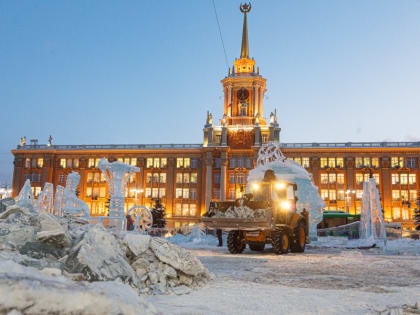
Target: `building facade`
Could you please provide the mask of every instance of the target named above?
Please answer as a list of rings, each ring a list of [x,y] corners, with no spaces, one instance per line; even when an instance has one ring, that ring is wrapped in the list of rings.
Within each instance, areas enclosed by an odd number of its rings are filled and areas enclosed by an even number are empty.
[[[35,140],[28,144],[24,141],[13,151],[14,161],[12,196],[18,195],[26,179],[30,179],[36,197],[47,181],[55,185],[64,185],[68,173],[75,171],[80,173],[79,197],[89,205],[92,217],[106,215],[105,203],[108,196],[105,180],[98,168],[98,161],[105,156],[110,162],[119,161],[140,167],[140,171],[129,179],[126,192],[126,209],[137,204],[151,206],[154,198],[161,197],[170,226],[177,227],[187,224],[199,222],[210,201],[234,200],[240,197],[245,189],[248,171],[255,166],[259,146],[268,141],[280,141],[280,132],[276,112],[270,114],[268,119],[264,118],[263,103],[267,80],[261,75],[254,59],[249,57],[247,18],[250,8],[243,5],[241,9],[244,17],[240,58],[236,59],[232,68],[221,82],[224,94],[223,115],[219,122],[214,122],[212,114],[208,113],[204,127],[202,144],[113,145],[42,145]],[[364,181],[373,176],[377,182],[386,220],[401,222],[409,226],[413,223],[412,217],[419,189],[420,163],[420,142],[382,142],[360,143],[349,142],[345,143],[282,143],[282,151],[287,158],[295,160],[310,172],[329,210],[341,210],[353,213],[360,212]]]

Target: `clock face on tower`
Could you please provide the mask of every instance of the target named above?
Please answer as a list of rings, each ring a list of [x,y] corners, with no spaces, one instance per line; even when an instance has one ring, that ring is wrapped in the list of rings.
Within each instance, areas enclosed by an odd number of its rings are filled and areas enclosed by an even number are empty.
[[[241,88],[237,93],[237,97],[240,101],[244,101],[248,99],[249,95],[249,93],[247,89],[243,88]]]

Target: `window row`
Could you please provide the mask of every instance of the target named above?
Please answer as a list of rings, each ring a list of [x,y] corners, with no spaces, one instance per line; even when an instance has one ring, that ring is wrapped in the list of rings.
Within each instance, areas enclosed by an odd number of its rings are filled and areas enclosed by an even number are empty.
[[[35,186],[37,187],[31,187],[32,193],[34,197],[38,197],[41,191],[42,190],[40,186]]]
[[[145,191],[145,197],[148,198],[162,198],[166,197],[166,189],[164,188],[146,188]]]
[[[176,188],[175,193],[175,197],[178,199],[197,199],[197,192],[196,188]]]
[[[415,190],[392,190],[392,200],[395,201],[411,201],[415,202],[417,198],[417,191]]]
[[[368,182],[370,177],[370,174],[366,173],[362,174],[363,173],[356,173],[355,176],[356,184],[361,184],[364,182]],[[374,178],[377,185],[381,184],[380,183],[380,178],[379,174],[375,173],[376,174],[372,174],[373,178]]]
[[[118,160],[116,161],[123,163],[128,164],[132,166],[137,166],[137,158],[131,158],[127,157],[123,158],[121,157],[116,159]]]
[[[89,158],[88,161],[88,168],[98,168],[99,162],[102,159],[98,158]]]
[[[323,200],[336,201],[336,200],[343,201],[347,199],[348,202],[350,202],[351,198],[350,194],[345,192],[344,190],[321,189],[321,197]],[[363,191],[361,190],[357,190],[353,192],[355,192],[355,196],[357,200],[361,200],[363,195]]]
[[[42,174],[40,173],[33,173],[31,174],[26,174],[24,175],[24,179],[25,181],[29,179],[32,182],[41,182],[42,180]]]
[[[146,161],[146,167],[149,168],[166,168],[167,166],[167,158],[147,158]]]
[[[230,174],[229,177],[229,183],[232,184],[237,184],[242,185],[246,184],[246,174],[238,173],[240,174]]]
[[[176,183],[179,184],[185,183],[183,184],[193,183],[193,184],[197,183],[197,173],[177,173],[176,176]]]
[[[400,174],[391,174],[391,178],[392,182],[393,185],[398,184],[406,185],[409,184],[416,184],[416,174],[412,174],[402,173]]]
[[[410,214],[410,210],[407,208],[393,207],[392,210],[392,216],[394,220],[400,220],[398,219],[407,220],[411,219]]]
[[[105,177],[103,173],[95,172],[96,173],[88,172],[87,175],[87,183],[95,182],[99,183],[100,182],[105,182]]]
[[[379,166],[379,158],[375,157],[356,157],[355,160],[355,164],[356,168],[378,168]]]
[[[147,173],[146,176],[146,182],[147,184],[154,183],[152,184],[162,183],[162,184],[166,183],[167,179],[167,174],[165,173]]]
[[[342,173],[337,174],[335,173],[330,173],[328,174],[321,174],[320,180],[321,184],[329,184],[327,183],[333,184],[337,183],[338,184],[344,184],[345,180],[345,175]]]
[[[197,214],[197,205],[195,204],[191,204],[183,203],[185,204],[177,203],[175,205],[174,216],[196,216]]]
[[[300,165],[305,168],[309,168],[310,166],[310,161],[309,157],[293,157],[295,158],[290,158]]]
[[[87,187],[86,190],[86,198],[91,198],[95,199],[99,197],[101,198],[105,198],[106,196],[106,187]]]
[[[78,158],[70,159],[72,158],[65,159],[67,158],[61,158],[60,157],[59,164],[61,168],[79,168],[79,160]]]
[[[191,168],[195,169],[198,167],[198,163],[197,159],[186,158],[182,158],[176,158],[176,168]]]
[[[44,164],[44,159],[42,158],[26,158],[25,161],[25,168],[42,168]]]
[[[322,157],[320,160],[320,167],[323,168],[344,168],[344,159],[341,157],[336,157],[338,158],[333,157],[328,158]]]
[[[416,166],[416,158],[406,158],[406,159],[403,157],[391,157],[391,167],[394,168],[402,168],[406,166],[408,168],[415,168]]]
[[[229,159],[229,167],[232,168],[249,168],[249,169],[253,167],[252,163],[252,159],[249,157],[233,157]]]

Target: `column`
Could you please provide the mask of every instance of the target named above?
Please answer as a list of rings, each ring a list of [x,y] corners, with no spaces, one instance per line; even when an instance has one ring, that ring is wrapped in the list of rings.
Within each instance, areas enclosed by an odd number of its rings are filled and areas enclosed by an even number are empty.
[[[206,155],[205,163],[206,165],[206,180],[205,199],[206,211],[208,210],[209,204],[211,200],[212,188],[212,152],[207,152]]]
[[[226,201],[226,181],[227,165],[228,161],[227,160],[227,156],[226,152],[222,152],[221,155],[221,167],[220,186],[220,200],[223,201],[221,202]]]
[[[259,89],[259,102],[258,106],[261,117],[263,116],[263,91],[261,86]]]
[[[254,87],[255,93],[255,101],[254,106],[258,112],[260,116],[261,117],[262,117],[261,113],[259,109],[259,89],[257,86],[255,89]]]

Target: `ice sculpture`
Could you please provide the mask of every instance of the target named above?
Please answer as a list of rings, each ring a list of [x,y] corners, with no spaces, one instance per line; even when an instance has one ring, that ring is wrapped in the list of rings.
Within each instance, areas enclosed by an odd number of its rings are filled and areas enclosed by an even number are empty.
[[[54,205],[54,209],[55,215],[61,216],[63,215],[64,205],[64,187],[60,185],[57,185],[56,188],[55,201]]]
[[[63,214],[68,214],[72,216],[78,216],[89,217],[90,215],[89,206],[84,202],[77,197],[76,192],[77,185],[78,185],[80,180],[80,176],[77,172],[73,172],[67,175],[66,186],[64,190],[64,207]]]
[[[31,211],[35,211],[35,200],[33,195],[31,186],[30,181],[31,180],[27,179],[19,194],[16,198],[16,201],[17,205],[28,209]]]
[[[44,188],[39,195],[36,204],[39,211],[39,212],[44,213],[52,213],[53,211],[53,205],[54,207],[53,198],[54,188],[52,183],[45,182],[47,183],[44,184]]]
[[[364,183],[364,188],[362,202],[362,207],[361,212],[359,233],[361,242],[369,243],[369,245],[375,245],[378,241],[381,242],[386,243],[386,233],[382,209],[381,207],[378,190],[376,186],[376,182],[374,178],[370,178],[369,181]]]
[[[141,206],[134,206],[128,210],[127,214],[135,217],[135,230],[145,232],[151,228],[153,223],[153,217],[151,212],[147,207]]]
[[[109,215],[110,221],[110,226],[114,227],[118,230],[121,230],[124,218],[124,204],[125,198],[124,198],[127,182],[130,175],[141,170],[137,167],[119,162],[110,163],[103,157],[99,162],[98,166],[102,173],[103,173],[107,183],[110,197]]]
[[[309,212],[310,217],[309,228],[310,240],[317,240],[317,225],[322,219],[322,215],[323,209],[326,205],[320,196],[317,187],[312,182],[312,176],[300,165],[294,161],[286,159],[282,153],[280,147],[280,143],[276,142],[267,142],[260,147],[257,163],[257,167],[249,172],[248,179],[248,183],[254,181],[262,181],[264,177],[265,172],[270,169],[274,171],[276,177],[280,180],[296,183],[297,187],[296,195],[298,198],[296,205],[298,213],[305,209]]]

